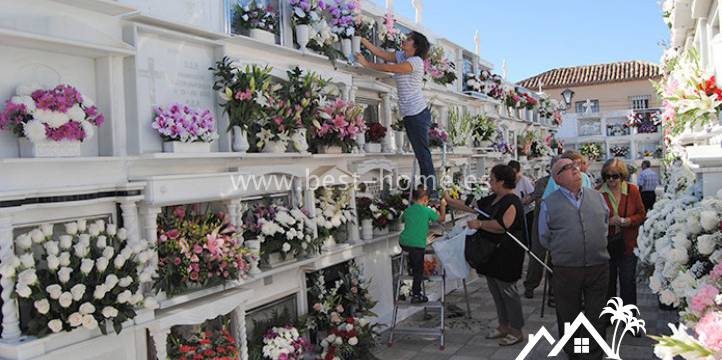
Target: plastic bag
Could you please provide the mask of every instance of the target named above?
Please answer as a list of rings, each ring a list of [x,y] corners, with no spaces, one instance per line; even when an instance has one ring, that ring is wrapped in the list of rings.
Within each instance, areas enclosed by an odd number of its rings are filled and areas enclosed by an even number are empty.
[[[444,268],[446,272],[447,278],[454,279],[467,279],[470,269],[465,257],[465,240],[469,229],[464,226],[458,226],[442,238],[432,243],[432,246],[436,255]]]

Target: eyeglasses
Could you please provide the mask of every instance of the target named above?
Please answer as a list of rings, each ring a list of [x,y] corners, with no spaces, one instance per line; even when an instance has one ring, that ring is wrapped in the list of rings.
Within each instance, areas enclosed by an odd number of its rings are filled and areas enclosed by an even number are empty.
[[[564,165],[556,174],[557,176],[564,172],[565,171],[572,169],[573,169],[579,170],[579,165],[575,163],[571,163]]]
[[[606,174],[602,177],[606,180],[610,179],[617,180],[618,180],[622,178],[620,174]]]

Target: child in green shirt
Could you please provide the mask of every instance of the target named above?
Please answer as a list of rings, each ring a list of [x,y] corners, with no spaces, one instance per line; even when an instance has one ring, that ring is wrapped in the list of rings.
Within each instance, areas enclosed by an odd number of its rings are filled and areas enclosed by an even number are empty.
[[[429,231],[429,223],[435,221],[443,222],[445,220],[446,208],[446,201],[442,200],[440,206],[440,214],[428,206],[429,196],[425,189],[419,188],[413,192],[413,204],[404,211],[403,218],[405,225],[404,229],[400,235],[399,241],[401,248],[409,254],[408,261],[413,277],[412,294],[411,303],[423,303],[428,302],[428,298],[421,294],[421,283],[423,280],[425,250]]]

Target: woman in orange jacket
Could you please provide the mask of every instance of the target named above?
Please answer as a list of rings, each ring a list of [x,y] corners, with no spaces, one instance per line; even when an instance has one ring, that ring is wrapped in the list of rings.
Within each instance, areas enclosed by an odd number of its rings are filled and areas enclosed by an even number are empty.
[[[637,259],[634,253],[637,243],[638,232],[646,217],[646,212],[638,187],[628,182],[629,172],[624,161],[617,159],[611,159],[606,162],[602,169],[602,176],[603,182],[598,190],[602,193],[609,209],[608,249],[610,254],[610,264],[608,298],[617,296],[617,277],[619,278],[620,288],[620,296],[625,304],[637,304],[636,283],[636,269]]]

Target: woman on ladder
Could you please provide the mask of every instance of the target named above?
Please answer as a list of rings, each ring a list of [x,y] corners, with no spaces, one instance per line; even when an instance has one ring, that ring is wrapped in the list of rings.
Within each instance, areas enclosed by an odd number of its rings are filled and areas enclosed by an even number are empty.
[[[431,114],[427,106],[427,101],[423,94],[424,60],[428,53],[430,46],[428,39],[420,33],[414,31],[408,34],[402,45],[402,51],[385,51],[372,44],[368,39],[362,38],[362,43],[373,55],[388,63],[382,64],[369,62],[361,53],[355,54],[357,60],[362,66],[379,71],[393,73],[396,81],[399,101],[399,108],[402,115],[407,135],[419,164],[422,182],[425,186],[432,200],[438,200],[438,196],[435,170],[429,146],[429,138],[428,134],[431,123]]]

